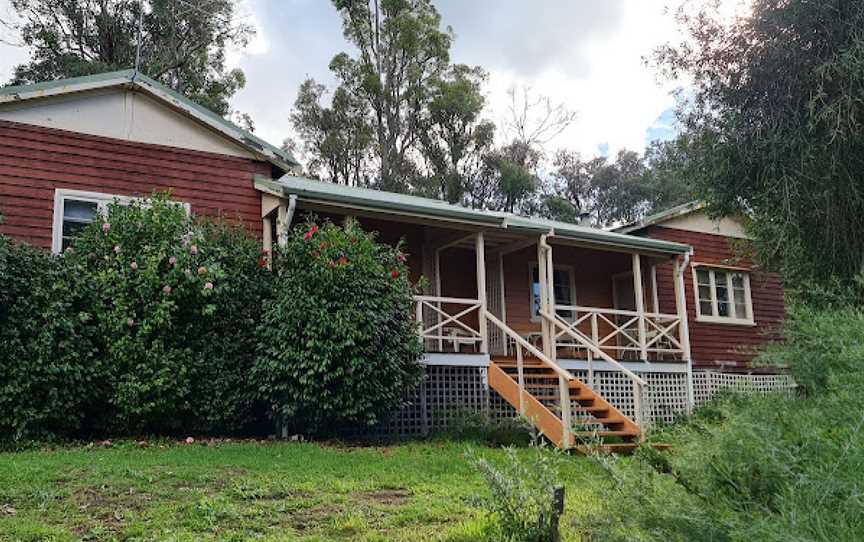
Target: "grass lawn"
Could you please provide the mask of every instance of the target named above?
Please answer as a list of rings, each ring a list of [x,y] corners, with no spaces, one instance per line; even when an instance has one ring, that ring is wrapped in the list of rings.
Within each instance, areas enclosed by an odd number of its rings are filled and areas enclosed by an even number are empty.
[[[115,444],[112,448],[73,448],[0,454],[0,540],[277,540],[327,541],[332,540],[408,540],[483,541],[489,521],[478,498],[488,494],[484,482],[463,457],[466,450],[477,445],[446,441],[378,447],[344,447],[299,443],[221,443],[216,445],[156,443],[142,449],[132,442]],[[596,505],[588,489],[598,475],[595,467],[582,457],[567,457],[562,471],[567,487],[566,514],[561,526],[566,526],[578,511]],[[501,449],[481,448],[479,453],[503,460]]]

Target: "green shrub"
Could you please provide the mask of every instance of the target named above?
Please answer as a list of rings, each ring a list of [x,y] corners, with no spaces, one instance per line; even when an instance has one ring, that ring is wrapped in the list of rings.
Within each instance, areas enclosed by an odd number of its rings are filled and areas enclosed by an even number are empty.
[[[610,492],[603,497],[627,513],[601,512],[594,516],[593,540],[859,540],[864,528],[864,479],[861,475],[864,458],[864,316],[856,309],[821,311],[796,305],[789,315],[785,344],[775,346],[763,357],[766,362],[788,364],[807,392],[793,395],[751,395],[729,394],[700,409],[686,422],[670,426],[652,438],[673,444],[673,451],[667,455],[643,453],[633,458],[607,461]]]
[[[312,222],[297,225],[291,233],[283,250],[278,252],[274,266],[276,277],[273,300],[266,306],[260,330],[259,358],[251,377],[259,387],[260,396],[275,418],[283,420],[292,430],[315,434],[332,432],[346,426],[373,425],[403,401],[407,391],[416,385],[421,374],[419,362],[422,349],[412,317],[412,289],[404,256],[399,249],[376,243],[373,235],[363,231],[355,221],[347,221],[343,228],[329,223],[319,226]]]
[[[479,456],[469,453],[469,460],[485,479],[491,491],[491,496],[486,500],[487,506],[493,513],[497,521],[496,526],[498,531],[493,539],[509,542],[552,542],[558,530],[558,516],[556,512],[555,496],[556,488],[562,485],[556,452],[533,445],[526,457],[520,457],[514,448],[508,448],[506,459],[499,465]]]
[[[252,389],[246,378],[254,360],[254,338],[260,308],[269,291],[270,273],[259,265],[259,246],[238,227],[221,224],[196,224],[182,207],[170,202],[164,194],[126,206],[110,205],[104,221],[90,224],[64,256],[67,268],[85,276],[93,304],[90,313],[100,334],[100,352],[106,368],[100,387],[106,391],[111,418],[100,426],[115,433],[156,432],[231,431],[241,429],[251,418]]]
[[[77,433],[84,423],[103,410],[98,407],[101,391],[99,377],[105,367],[97,349],[98,332],[93,325],[86,282],[80,272],[68,272],[63,258],[54,256],[43,250],[12,242],[0,235],[0,440],[43,439]]]

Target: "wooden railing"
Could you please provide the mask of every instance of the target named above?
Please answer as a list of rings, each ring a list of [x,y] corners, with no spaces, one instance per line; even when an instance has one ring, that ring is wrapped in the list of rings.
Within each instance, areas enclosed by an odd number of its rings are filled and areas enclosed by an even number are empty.
[[[471,319],[473,313],[478,313],[482,305],[479,299],[419,295],[414,297],[415,303],[415,317],[418,327],[419,335],[429,349],[441,352],[448,350],[455,352],[460,352],[463,345],[469,345],[477,352],[482,341],[482,333],[466,321]]]
[[[625,367],[617,360],[610,356],[576,329],[572,328],[558,314],[554,315],[541,311],[541,316],[549,323],[553,335],[557,336],[559,332],[567,335],[582,347],[589,351],[592,355],[605,361],[629,378],[633,384],[635,422],[640,428],[644,428],[644,399],[647,392],[648,384],[645,380]],[[589,380],[593,379],[590,371],[589,369]]]
[[[557,348],[579,348],[588,343],[604,351],[618,352],[617,358],[622,359],[629,357],[643,361],[671,359],[683,359],[684,351],[680,338],[680,319],[678,315],[655,313],[639,313],[635,311],[578,306],[555,305],[555,318],[557,330],[554,335]]]

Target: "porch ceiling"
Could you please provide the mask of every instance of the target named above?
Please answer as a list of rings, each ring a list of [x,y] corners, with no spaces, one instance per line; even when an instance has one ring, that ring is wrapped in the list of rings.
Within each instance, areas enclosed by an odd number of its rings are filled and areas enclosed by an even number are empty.
[[[623,234],[562,222],[523,217],[510,213],[472,209],[436,200],[363,188],[351,187],[286,175],[277,180],[256,178],[255,185],[259,191],[281,197],[295,196],[302,204],[358,214],[385,216],[390,220],[400,220],[468,231],[484,231],[487,245],[493,248],[502,247],[544,234],[552,236],[552,242],[572,243],[596,248],[675,255],[690,252],[689,245]],[[466,246],[473,246],[466,240]]]

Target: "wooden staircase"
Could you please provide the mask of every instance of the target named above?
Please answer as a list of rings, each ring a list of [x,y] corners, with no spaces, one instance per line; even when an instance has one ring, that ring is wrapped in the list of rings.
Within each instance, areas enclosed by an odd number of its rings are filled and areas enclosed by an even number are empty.
[[[489,364],[489,385],[519,412],[523,414],[540,432],[561,449],[586,452],[592,447],[601,451],[616,453],[626,453],[635,449],[641,440],[642,432],[638,425],[605,400],[579,379],[572,377],[562,383],[559,373],[536,358],[526,358],[523,362],[522,378],[524,389],[520,390],[517,360],[509,358],[496,358]],[[570,399],[570,430],[565,432],[561,401],[564,390],[565,385]]]

